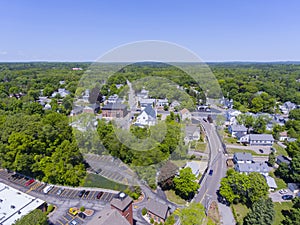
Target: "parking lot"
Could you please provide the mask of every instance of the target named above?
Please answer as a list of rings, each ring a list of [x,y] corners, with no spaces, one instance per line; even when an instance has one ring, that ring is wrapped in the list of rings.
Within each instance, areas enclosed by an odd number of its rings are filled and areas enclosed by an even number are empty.
[[[66,214],[56,221],[55,225],[63,225],[67,224],[72,225],[80,225],[85,224],[85,220],[87,219],[80,218],[77,214],[76,216],[71,215],[68,211]]]
[[[86,192],[84,188],[77,189],[79,188],[67,188],[56,186],[55,186],[46,194],[49,195],[55,196],[58,198],[78,199],[87,200],[93,200],[106,202],[110,202],[115,195],[114,193],[105,192],[93,190],[86,190]],[[30,191],[38,192],[42,193],[46,195],[43,191],[44,189],[48,184],[34,180],[32,178],[19,174],[11,172],[1,169],[0,172],[0,177],[4,179],[6,179],[20,186],[24,187],[28,189],[27,193],[32,192]],[[82,192],[82,194],[79,193]]]

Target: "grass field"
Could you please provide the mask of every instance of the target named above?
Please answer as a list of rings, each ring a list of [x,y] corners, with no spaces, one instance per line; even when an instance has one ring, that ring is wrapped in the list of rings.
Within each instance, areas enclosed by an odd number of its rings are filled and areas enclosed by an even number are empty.
[[[176,195],[174,190],[167,190],[169,191],[165,191],[165,193],[169,201],[170,200],[172,202],[173,202],[179,205],[185,205],[187,202],[183,199],[177,195]]]
[[[276,155],[281,155],[288,156],[288,155],[285,149],[277,144],[278,143],[274,143],[273,146],[274,149],[275,147],[276,151]]]
[[[283,216],[281,211],[284,210],[289,210],[292,206],[293,205],[292,202],[276,202],[274,203],[275,215],[275,219],[273,225],[278,225],[282,224],[282,220],[284,219],[284,216]]]
[[[195,151],[201,152],[205,152],[207,148],[207,143],[201,142],[197,142],[195,147]]]
[[[233,148],[227,148],[228,153],[235,154],[233,153],[240,152],[250,153],[254,156],[268,156],[268,154],[259,154],[252,150],[245,149]]]
[[[106,189],[110,189],[120,191],[124,191],[127,187],[127,186],[123,184],[117,183],[106,178],[102,176],[95,174],[88,174],[86,178],[85,179],[83,187],[97,187]]]
[[[235,211],[234,215],[237,223],[238,221],[241,224],[243,224],[243,220],[245,216],[246,216],[249,211],[249,210],[245,205],[238,203],[240,204],[233,204],[232,207],[233,211]]]

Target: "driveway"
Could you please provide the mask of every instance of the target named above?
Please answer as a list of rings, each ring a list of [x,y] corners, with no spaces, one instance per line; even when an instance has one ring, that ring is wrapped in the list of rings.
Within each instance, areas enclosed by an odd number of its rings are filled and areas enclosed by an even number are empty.
[[[290,200],[283,200],[282,197],[283,195],[279,193],[279,191],[275,191],[277,192],[271,192],[269,195],[269,196],[272,200],[274,202],[283,202],[292,201]],[[295,196],[289,189],[285,189],[289,191],[285,194],[284,195],[293,195],[295,198]]]

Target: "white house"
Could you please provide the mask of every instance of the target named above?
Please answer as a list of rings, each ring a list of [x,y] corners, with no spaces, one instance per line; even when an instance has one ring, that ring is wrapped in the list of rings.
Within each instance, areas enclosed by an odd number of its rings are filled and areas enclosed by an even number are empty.
[[[188,125],[190,126],[186,126],[185,133],[185,139],[184,137],[185,144],[187,144],[191,141],[195,140],[196,141],[200,139],[200,128],[198,126],[192,125]]]
[[[169,99],[157,99],[156,103],[156,107],[164,107],[165,105],[168,106],[169,105],[168,100]]]
[[[228,129],[228,130],[232,137],[238,138],[238,139],[243,136],[247,134],[247,128],[243,125],[230,125]]]
[[[233,160],[235,164],[242,163],[247,163],[249,164],[253,162],[253,158],[251,153],[240,152],[236,152],[233,157]]]
[[[180,111],[180,116],[182,121],[187,120],[191,120],[191,116],[192,118],[191,114],[188,109],[185,108]]]
[[[153,109],[151,105],[147,105],[145,108],[137,118],[135,125],[142,126],[150,126],[155,125],[156,121],[157,113],[155,109]]]
[[[156,102],[156,99],[151,99],[145,98],[147,99],[140,99],[139,103],[142,110],[148,106],[149,104],[152,108],[155,104]]]
[[[267,164],[265,163],[239,163],[235,164],[235,170],[240,173],[243,173],[248,174],[252,172],[257,172],[263,175],[268,176],[268,174],[270,170]]]
[[[248,144],[254,146],[252,145],[261,146],[272,146],[274,143],[274,139],[272,135],[270,134],[249,134],[244,136],[243,136],[238,140],[242,143]]]
[[[195,161],[190,161],[192,162],[187,162],[185,166],[185,168],[188,167],[190,167],[192,171],[193,174],[197,177],[199,176],[200,172],[200,165],[199,163]]]

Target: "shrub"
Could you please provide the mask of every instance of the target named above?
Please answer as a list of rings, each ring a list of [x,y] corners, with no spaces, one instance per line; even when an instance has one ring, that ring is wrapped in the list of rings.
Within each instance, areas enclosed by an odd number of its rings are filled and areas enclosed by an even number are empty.
[[[49,205],[48,205],[46,213],[47,215],[53,211],[54,210],[54,206],[51,204]]]
[[[154,223],[154,219],[152,218],[150,218],[150,223],[153,224]]]
[[[83,206],[81,206],[80,209],[81,212],[84,212],[85,211],[85,207]]]
[[[144,208],[142,210],[142,214],[144,217],[147,213],[147,210],[148,209]]]

